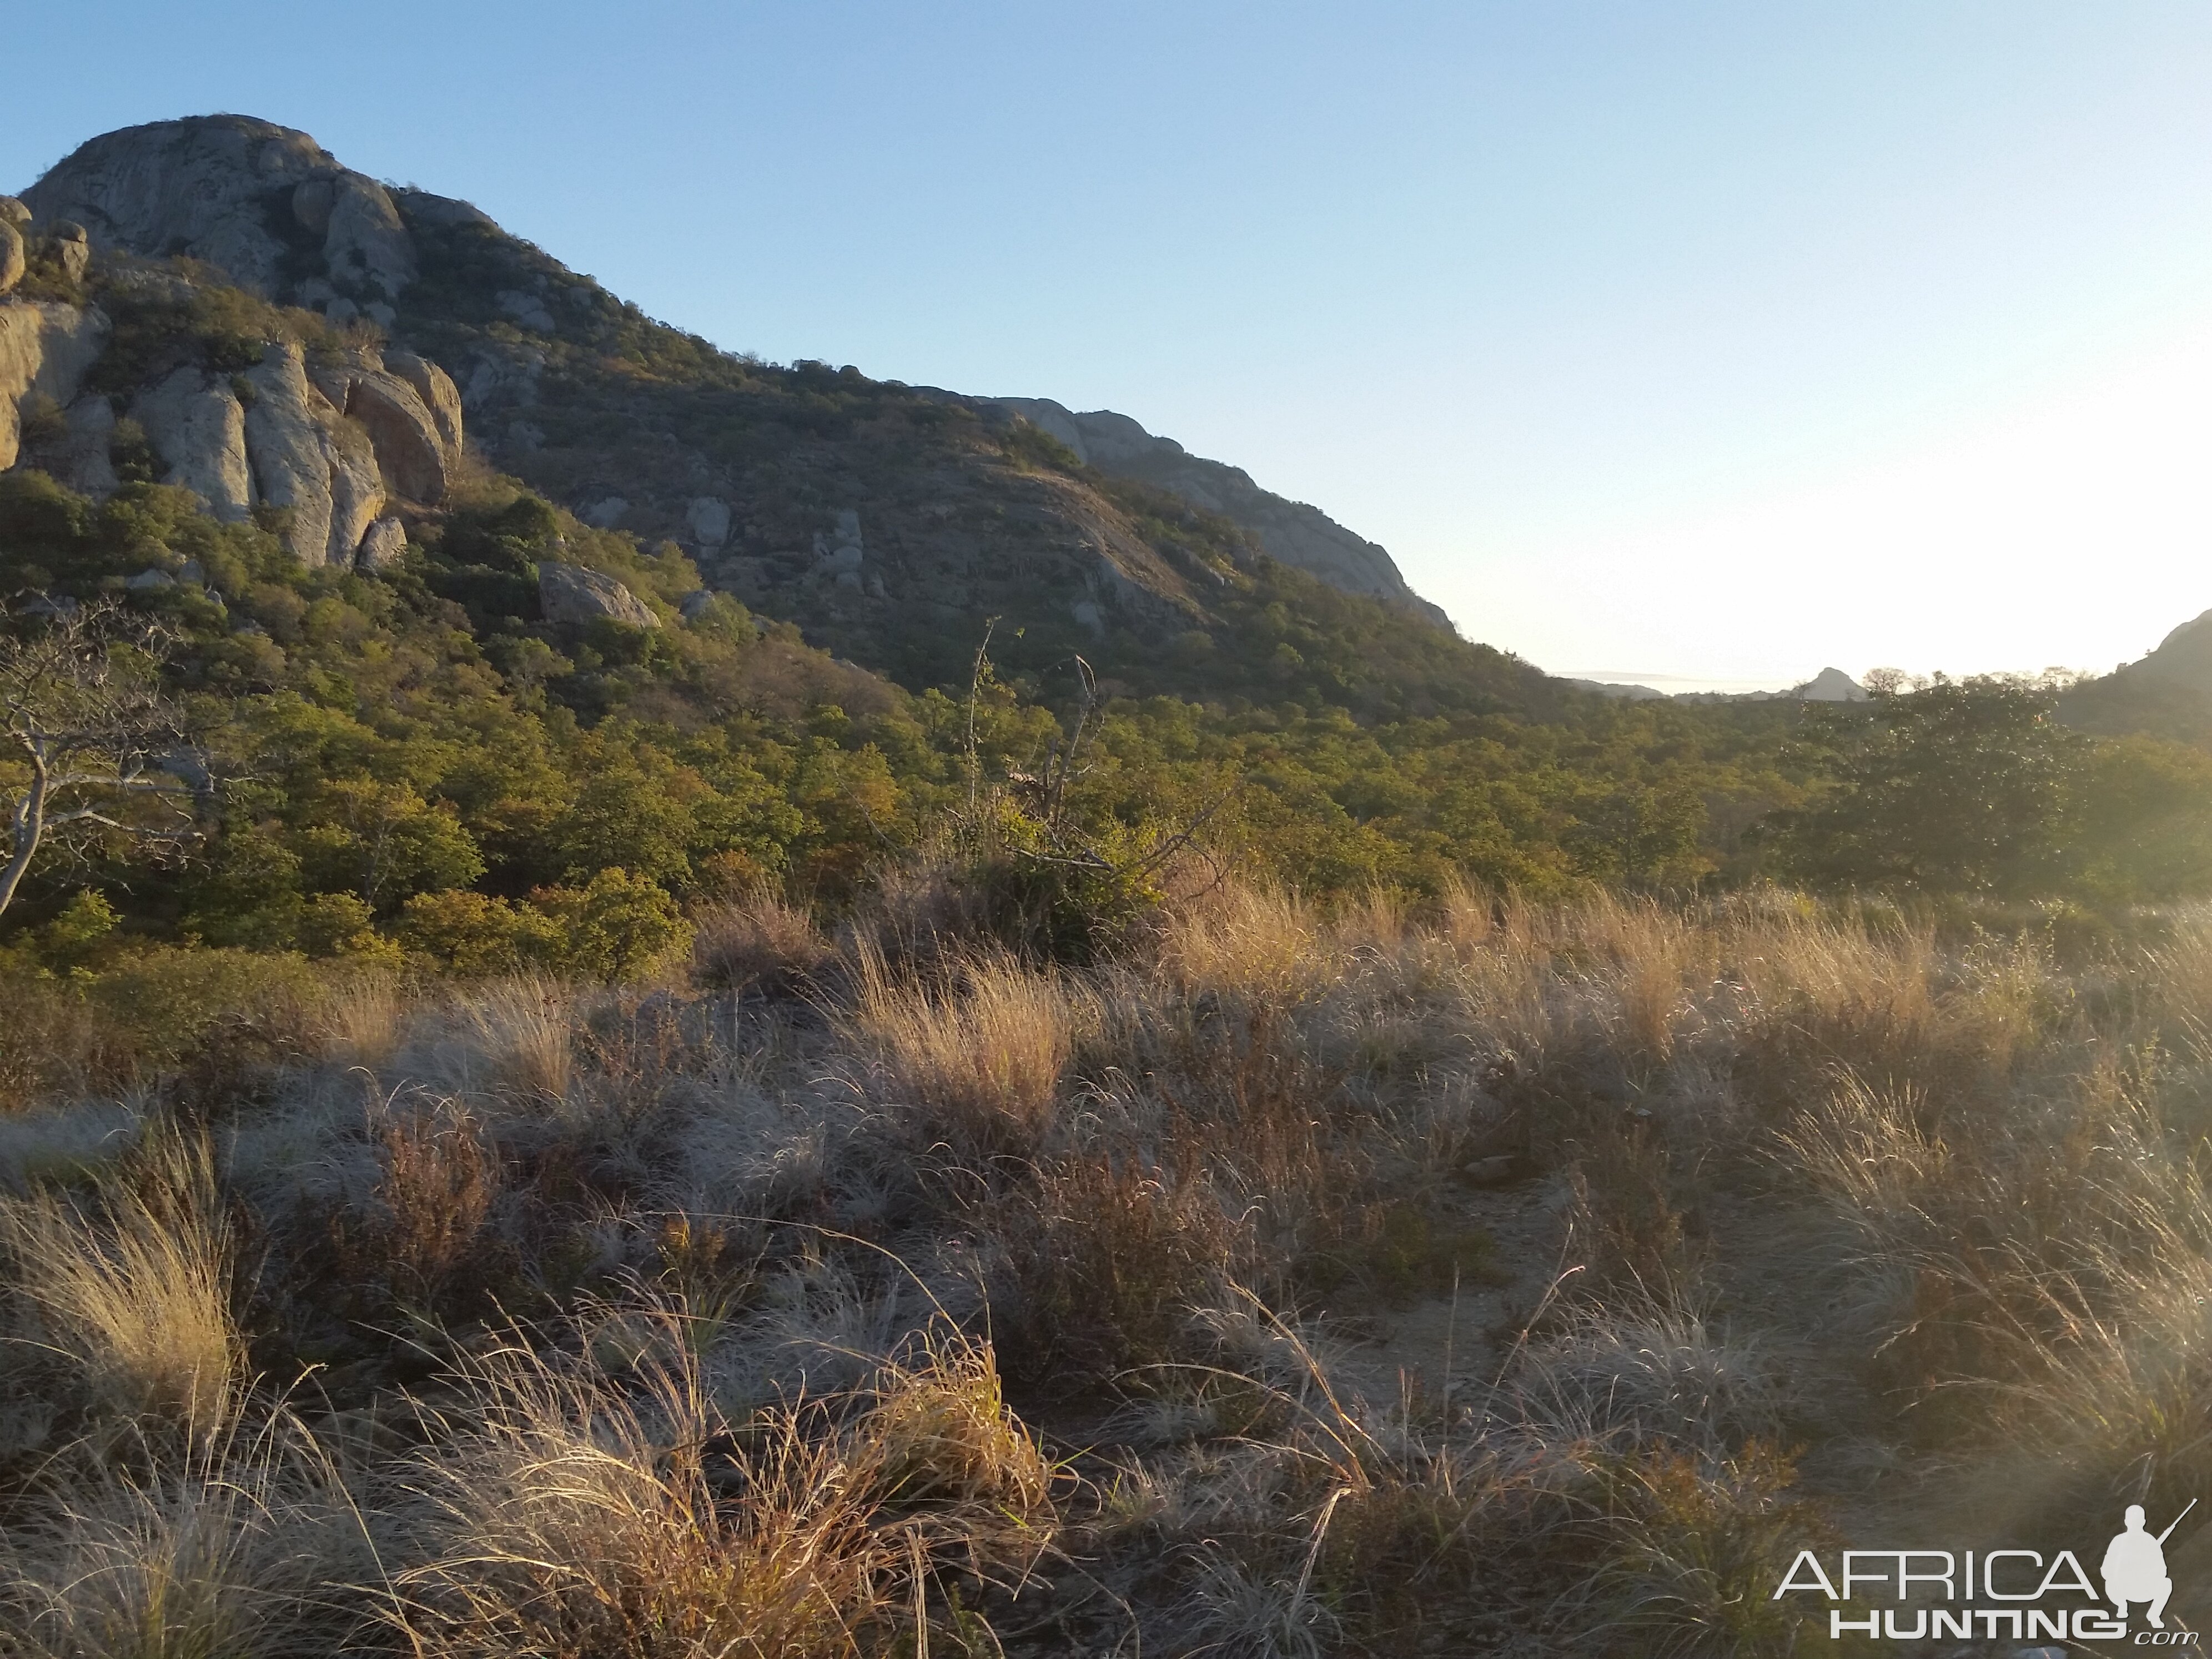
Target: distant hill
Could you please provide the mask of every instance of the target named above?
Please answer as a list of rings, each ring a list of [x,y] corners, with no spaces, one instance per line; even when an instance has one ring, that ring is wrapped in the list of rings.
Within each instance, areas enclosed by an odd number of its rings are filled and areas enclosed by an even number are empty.
[[[1632,702],[1668,699],[1672,694],[1644,684],[1574,678],[1568,682],[1577,688],[1601,696]]]
[[[2084,681],[2064,694],[2058,703],[2062,717],[2070,725],[2106,736],[2142,732],[2212,749],[2212,611],[2207,611],[2172,629],[2152,652],[2136,662],[2118,667],[2112,674]]]
[[[2212,693],[2212,610],[2174,628],[2153,651],[2136,663],[2116,671],[2117,675],[2140,682],[2151,681]]]
[[[1568,682],[1577,688],[1608,697],[1634,702],[1663,699],[1675,702],[1702,704],[1776,702],[1846,702],[1865,701],[1869,691],[1840,670],[1832,666],[1824,669],[1811,680],[1782,691],[1668,693],[1644,684],[1577,678]]]
[[[219,513],[274,507],[255,457],[232,441],[226,374],[260,374],[254,322],[227,346],[219,319],[191,362],[153,350],[158,311],[251,314],[219,294],[303,309],[342,337],[368,406],[408,362],[431,365],[450,383],[468,454],[482,458],[596,527],[689,555],[708,587],[803,629],[809,641],[912,687],[963,684],[989,619],[1000,666],[1040,684],[1072,684],[1070,659],[1083,653],[1109,690],[1344,705],[1360,716],[1495,709],[1540,715],[1557,708],[1561,685],[1502,652],[1466,642],[1407,587],[1383,550],[1118,416],[1073,415],[1047,401],[971,398],[872,380],[853,367],[764,365],[655,321],[465,202],[381,184],[345,167],[303,132],[227,114],[131,127],[88,142],[23,193],[38,231],[81,226],[91,275],[45,300],[117,322],[99,362],[0,387],[0,402],[45,396],[69,430],[143,406],[159,416],[162,477],[215,482]],[[366,480],[338,505],[339,539],[365,531]],[[156,368],[193,404],[161,416]],[[75,481],[98,487],[100,456]]]

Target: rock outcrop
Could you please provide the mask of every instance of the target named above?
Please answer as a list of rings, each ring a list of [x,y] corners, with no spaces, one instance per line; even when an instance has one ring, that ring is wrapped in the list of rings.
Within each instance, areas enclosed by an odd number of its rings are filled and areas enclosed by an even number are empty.
[[[1825,668],[1812,679],[1791,689],[1786,696],[1801,702],[1845,702],[1869,701],[1869,692],[1840,669],[1830,666]]]
[[[642,628],[659,628],[659,617],[623,582],[603,573],[562,562],[545,562],[538,566],[540,607],[546,620],[558,624],[581,625],[604,619]]]
[[[382,185],[360,173],[341,171],[331,181],[334,197],[324,233],[324,253],[330,282],[358,290],[374,289],[394,299],[415,279],[417,266],[412,246],[392,200]]]
[[[2134,663],[2122,665],[2116,672],[2119,679],[2138,683],[2161,682],[2202,692],[2212,692],[2212,611],[2208,611],[2172,629],[2154,649]]]
[[[20,231],[13,222],[0,217],[0,295],[13,290],[27,270],[25,243]]]
[[[66,412],[66,440],[50,464],[56,477],[67,486],[96,500],[104,500],[115,492],[119,483],[111,457],[117,418],[110,398],[101,394],[79,398]]]
[[[266,349],[262,362],[245,374],[257,393],[245,420],[247,451],[259,500],[286,513],[285,540],[295,556],[309,564],[350,564],[369,526],[381,513],[386,495],[372,446],[358,427],[345,420],[307,380],[300,347],[289,342]]]
[[[91,252],[88,234],[84,227],[71,221],[64,220],[54,227],[53,236],[55,252],[67,277],[73,282],[83,280],[88,268]]]
[[[385,367],[412,386],[433,420],[440,440],[453,457],[459,455],[464,447],[463,404],[454,382],[441,366],[409,351],[392,351],[385,354]]]
[[[231,386],[196,368],[182,368],[137,397],[131,411],[145,430],[149,445],[167,465],[162,482],[191,489],[206,501],[218,520],[236,523],[250,517],[253,495],[246,452],[245,412]]]
[[[342,377],[342,411],[359,424],[368,436],[384,479],[393,493],[423,504],[434,505],[444,501],[447,488],[447,454],[437,424],[415,389],[400,377],[379,368],[346,371]]]
[[[464,418],[505,472],[647,546],[672,541],[696,556],[702,581],[805,630],[810,641],[928,684],[963,677],[988,617],[1020,618],[1001,634],[1012,672],[1057,674],[1077,646],[1133,695],[1190,685],[1183,656],[1166,669],[1160,645],[1193,634],[1245,643],[1236,604],[1259,553],[1435,620],[1380,547],[1121,416],[1033,400],[980,399],[871,380],[854,368],[742,362],[663,326],[462,202],[381,185],[341,165],[306,135],[240,116],[218,116],[143,125],[91,140],[28,191],[30,283],[66,269],[64,246],[84,249],[87,290],[131,321],[135,369],[103,377],[112,405],[78,408],[81,380],[52,368],[44,316],[0,322],[0,464],[17,460],[20,402],[40,379],[35,464],[97,494],[126,470],[112,422],[145,400],[160,471],[198,488],[218,513],[262,516],[306,562],[359,568],[387,568],[410,524],[428,537],[461,466]],[[330,319],[375,318],[395,346],[339,364],[307,363],[296,345],[271,348],[259,363],[197,323],[148,352],[140,321],[192,301],[207,273],[160,263],[185,254],[269,300],[318,307]],[[550,567],[541,583],[549,617],[653,626],[654,608],[617,580]],[[1525,665],[1468,653],[1438,684],[1437,708],[1547,695]],[[1182,522],[1084,469],[1054,465],[1012,428],[1023,418],[1056,435],[1093,468],[1158,486],[1243,527]],[[1278,596],[1295,612],[1311,607],[1293,582]],[[641,342],[655,372],[633,372]],[[89,233],[62,240],[64,221]]]
[[[1358,536],[1313,507],[1261,489],[1243,470],[1190,454],[1174,440],[1152,434],[1133,418],[1107,410],[1078,414],[1051,399],[1006,398],[975,400],[975,406],[1023,417],[1066,447],[1085,464],[1163,489],[1206,510],[1219,514],[1252,532],[1267,555],[1348,592],[1385,599],[1449,627],[1445,612],[1412,591],[1386,550]]]
[[[731,527],[731,516],[727,503],[717,497],[705,496],[692,499],[687,509],[686,520],[695,545],[703,551],[719,550],[727,542]]]
[[[415,277],[416,256],[389,192],[375,180],[343,167],[307,135],[251,118],[222,115],[154,123],[106,134],[82,145],[40,179],[24,198],[39,224],[78,222],[88,231],[88,246],[112,246],[152,258],[179,252],[217,267],[240,285],[270,298],[293,300],[343,314],[397,297]],[[295,242],[305,242],[314,268],[298,278]]]
[[[538,332],[550,334],[556,331],[557,326],[543,298],[535,294],[520,290],[501,290],[495,295],[496,302],[501,310],[521,326]]]
[[[0,301],[0,471],[15,465],[21,449],[21,405],[35,394],[65,406],[73,401],[84,374],[104,347],[109,330],[106,319],[100,312],[55,302],[27,302],[19,299]]]
[[[356,558],[356,568],[369,574],[380,573],[398,563],[406,550],[406,536],[404,525],[398,518],[388,516],[377,519],[363,535]]]

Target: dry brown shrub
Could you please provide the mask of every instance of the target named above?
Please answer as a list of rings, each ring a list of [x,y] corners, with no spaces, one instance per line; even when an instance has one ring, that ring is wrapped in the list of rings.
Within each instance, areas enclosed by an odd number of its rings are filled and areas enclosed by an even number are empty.
[[[701,984],[731,990],[756,989],[771,996],[793,995],[810,985],[833,953],[808,911],[769,891],[760,890],[741,898],[704,908],[694,915],[693,973]]]
[[[1189,1310],[1251,1256],[1250,1229],[1202,1173],[1145,1169],[1131,1160],[1077,1157],[1047,1165],[1033,1182],[1004,1196],[981,1219],[1007,1277],[1012,1296],[994,1311],[994,1325],[1010,1362],[1024,1376],[1064,1373],[1100,1382],[1127,1368],[1177,1358],[1186,1352]]]
[[[486,1231],[504,1179],[500,1161],[473,1120],[450,1102],[420,1110],[392,1114],[376,1132],[381,1171],[375,1194],[381,1218],[368,1244],[400,1297],[424,1306],[438,1305],[462,1281],[480,1281],[486,1274]]]
[[[1662,1137],[1647,1121],[1632,1120],[1600,1126],[1582,1142],[1569,1176],[1572,1200],[1570,1226],[1575,1253],[1586,1273],[1577,1291],[1584,1296],[1629,1291],[1666,1308],[1689,1306],[1709,1250],[1681,1203],[1682,1179]]]

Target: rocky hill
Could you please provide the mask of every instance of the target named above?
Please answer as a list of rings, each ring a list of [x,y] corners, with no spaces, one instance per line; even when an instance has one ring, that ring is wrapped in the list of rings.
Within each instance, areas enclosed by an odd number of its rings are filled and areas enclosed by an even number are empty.
[[[2069,724],[2102,734],[2147,733],[2212,749],[2212,611],[2173,628],[2144,658],[2071,687],[2060,699],[2060,711]]]
[[[214,116],[131,128],[89,141],[22,193],[23,269],[0,313],[0,464],[38,465],[95,496],[132,471],[194,489],[218,517],[268,517],[303,561],[372,564],[393,556],[468,468],[508,473],[593,527],[690,556],[704,583],[909,686],[960,682],[990,617],[1001,664],[1043,683],[1081,651],[1115,690],[1302,699],[1378,713],[1553,707],[1560,688],[1512,658],[1464,641],[1407,588],[1383,550],[1121,417],[871,380],[854,368],[763,365],[658,323],[460,201],[384,185],[345,167],[305,134],[240,116]]]
[[[2157,683],[2181,689],[2212,694],[2212,611],[2206,611],[2172,629],[2154,649],[2137,661],[2116,670],[2117,676],[2124,679]]]
[[[1150,483],[1207,511],[1221,514],[1248,532],[1269,556],[1314,574],[1345,592],[1382,599],[1411,610],[1440,625],[1449,625],[1444,612],[1412,591],[1385,549],[1358,536],[1310,505],[1289,500],[1259,488],[1242,469],[1190,454],[1175,440],[1153,434],[1131,417],[1109,410],[1077,413],[1048,398],[1004,398],[981,401],[980,407],[1006,410],[1028,420],[1066,447],[1079,459],[1110,475]]]

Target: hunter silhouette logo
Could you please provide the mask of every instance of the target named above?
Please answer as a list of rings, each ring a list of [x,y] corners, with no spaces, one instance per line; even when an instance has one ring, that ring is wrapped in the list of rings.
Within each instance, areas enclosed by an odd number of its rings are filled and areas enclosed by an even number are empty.
[[[2129,1640],[2133,1646],[2198,1648],[2196,1631],[2166,1629],[2166,1611],[2175,1589],[2163,1547],[2198,1501],[2192,1498],[2160,1533],[2150,1533],[2142,1504],[2127,1506],[2122,1531],[2112,1537],[2100,1561],[2101,1598],[2081,1558],[2064,1548],[2048,1557],[2038,1550],[1850,1549],[1844,1552],[1832,1576],[1814,1550],[1802,1550],[1773,1593],[1775,1599],[1808,1592],[1827,1600],[1831,1639],[1854,1634],[1910,1642],[1948,1638],[2063,1642]],[[2142,1607],[2147,1626],[2130,1636],[2130,1612]]]
[[[2193,1498],[2166,1530],[2153,1537],[2145,1531],[2146,1514],[2142,1504],[2130,1505],[2124,1512],[2124,1530],[2112,1538],[2102,1559],[2101,1574],[2107,1595],[2121,1620],[2126,1620],[2130,1602],[2148,1602],[2148,1620],[2153,1629],[2164,1629],[2163,1613],[2173,1587],[2166,1571],[2162,1545],[2197,1502]]]

